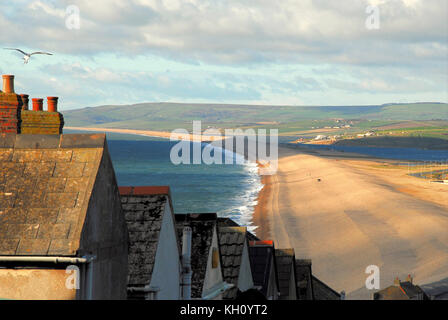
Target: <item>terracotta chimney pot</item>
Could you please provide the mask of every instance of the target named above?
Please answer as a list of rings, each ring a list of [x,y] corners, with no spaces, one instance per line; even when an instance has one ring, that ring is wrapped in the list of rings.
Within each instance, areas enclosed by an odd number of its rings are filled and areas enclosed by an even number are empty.
[[[33,98],[32,101],[33,107],[33,111],[43,111],[43,99],[41,98]]]
[[[48,111],[49,112],[57,112],[58,97],[47,97]]]
[[[2,75],[3,81],[3,92],[6,93],[14,93],[14,75]]]
[[[29,95],[25,94],[20,94],[20,96],[22,100],[23,104],[22,106],[22,110],[29,110]]]

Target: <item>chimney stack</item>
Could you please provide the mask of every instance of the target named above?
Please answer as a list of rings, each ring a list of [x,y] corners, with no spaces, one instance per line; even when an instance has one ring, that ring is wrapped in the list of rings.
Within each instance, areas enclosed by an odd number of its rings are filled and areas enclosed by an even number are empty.
[[[413,283],[413,279],[411,275],[409,274],[406,279],[406,281],[411,283],[412,284]]]
[[[43,111],[43,99],[41,98],[33,98],[32,101],[33,107],[33,111]]]
[[[57,112],[58,97],[47,97],[48,111],[49,112]]]
[[[400,281],[398,277],[396,277],[394,281],[394,286],[399,287],[400,287],[401,283],[400,285]]]
[[[22,100],[23,105],[22,106],[22,110],[29,110],[29,95],[25,94],[20,94],[20,96]]]
[[[14,93],[14,75],[2,75],[3,81],[3,90],[1,90],[5,93]]]

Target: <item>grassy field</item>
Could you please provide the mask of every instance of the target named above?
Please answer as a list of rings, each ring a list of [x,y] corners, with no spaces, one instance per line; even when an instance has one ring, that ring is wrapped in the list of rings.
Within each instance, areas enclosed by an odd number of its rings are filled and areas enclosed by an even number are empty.
[[[394,104],[375,106],[264,106],[242,105],[194,104],[164,103],[142,103],[144,104],[113,106],[103,106],[65,111],[64,116],[67,126],[98,127],[169,131],[179,128],[191,129],[193,120],[201,120],[203,128],[212,127],[223,129],[228,128],[255,128],[278,129],[280,134],[285,136],[312,137],[319,135],[326,135],[330,136],[339,135],[349,137],[358,133],[373,130],[381,134],[404,135],[412,135],[443,138],[448,139],[448,104],[436,103]]]

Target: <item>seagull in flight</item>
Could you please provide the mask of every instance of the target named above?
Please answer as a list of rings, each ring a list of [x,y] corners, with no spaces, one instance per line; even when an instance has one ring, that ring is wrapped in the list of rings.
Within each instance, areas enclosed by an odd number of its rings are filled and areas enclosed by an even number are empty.
[[[15,48],[5,48],[3,49],[10,50],[14,50],[19,52],[23,54],[24,55],[23,60],[24,58],[24,64],[27,64],[30,59],[32,55],[39,54],[52,55],[51,53],[45,52],[39,52],[41,51],[31,53],[27,53],[19,49]]]

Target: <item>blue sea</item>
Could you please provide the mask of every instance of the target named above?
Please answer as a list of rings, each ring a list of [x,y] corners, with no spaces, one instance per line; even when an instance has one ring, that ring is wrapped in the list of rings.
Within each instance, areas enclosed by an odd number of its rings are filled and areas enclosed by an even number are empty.
[[[235,160],[233,165],[182,164],[176,165],[171,162],[170,157],[171,148],[178,143],[167,140],[147,139],[138,141],[128,140],[118,140],[108,139],[108,144],[119,186],[156,185],[170,185],[175,213],[216,213],[223,217],[230,217],[241,225],[247,226],[253,232],[255,227],[252,223],[252,214],[257,201],[258,193],[262,187],[256,164],[247,162],[241,165],[236,164],[236,154],[230,154]],[[205,144],[201,144],[203,149]]]

